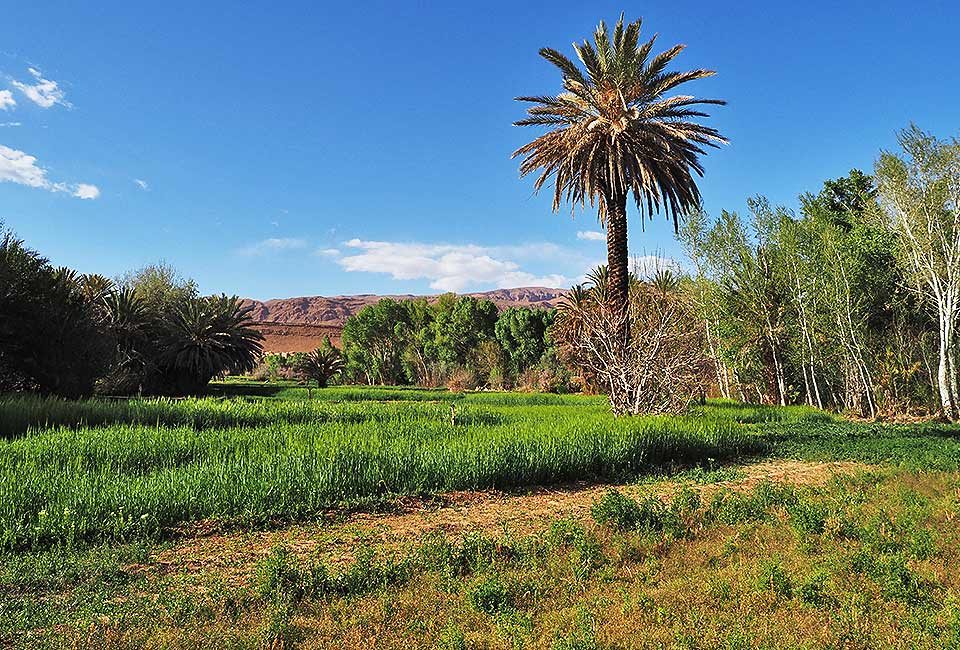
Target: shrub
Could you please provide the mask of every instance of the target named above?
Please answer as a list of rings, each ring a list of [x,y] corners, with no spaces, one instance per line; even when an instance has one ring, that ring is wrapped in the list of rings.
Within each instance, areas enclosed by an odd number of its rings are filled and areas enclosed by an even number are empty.
[[[491,615],[501,613],[512,607],[513,600],[509,589],[497,577],[487,577],[476,583],[469,592],[469,602],[478,611]]]
[[[799,499],[795,502],[788,504],[786,508],[791,526],[800,534],[820,534],[824,532],[827,518],[829,513],[826,507],[809,499]]]
[[[818,571],[807,578],[800,584],[797,590],[797,594],[802,602],[809,605],[818,606],[823,606],[828,604],[830,599],[826,591],[826,584],[830,575],[822,571]]]
[[[641,516],[641,511],[637,502],[625,496],[617,490],[609,490],[594,503],[591,508],[591,514],[598,523],[616,528],[620,530],[631,530],[636,528]]]
[[[446,386],[450,391],[457,392],[461,392],[478,388],[479,382],[475,372],[471,369],[466,367],[458,367],[452,371],[446,381]]]

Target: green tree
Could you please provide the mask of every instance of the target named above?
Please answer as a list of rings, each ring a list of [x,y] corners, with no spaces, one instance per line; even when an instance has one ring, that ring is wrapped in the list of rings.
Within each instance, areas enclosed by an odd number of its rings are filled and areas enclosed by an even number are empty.
[[[174,267],[162,261],[127,273],[119,279],[118,284],[135,292],[146,309],[156,314],[169,313],[190,300],[200,296],[196,283],[191,279],[183,277]]]
[[[451,366],[462,366],[467,363],[470,353],[483,341],[495,340],[495,325],[498,315],[497,307],[493,302],[468,296],[457,296],[453,294],[446,294],[439,297],[433,308],[433,316],[431,327],[433,336],[432,353],[437,360]]]
[[[403,364],[403,355],[407,345],[405,334],[410,327],[409,314],[403,304],[385,297],[375,304],[366,306],[346,321],[341,338],[349,374],[370,384],[376,383],[390,385],[407,382]]]
[[[938,348],[937,385],[942,411],[951,421],[960,418],[956,360],[957,328],[960,317],[960,141],[956,138],[946,141],[924,132],[914,125],[897,135],[903,153],[883,152],[875,164],[883,208],[884,224],[896,237],[899,244],[898,250],[913,287],[921,299],[937,316]]]
[[[296,364],[295,370],[309,387],[309,382],[314,381],[320,389],[327,387],[328,383],[342,372],[345,366],[343,358],[338,349],[331,344],[330,338],[325,336],[321,346],[312,351],[305,354]]]
[[[159,384],[154,387],[159,392],[172,392],[176,394],[187,394],[199,392],[215,377],[230,373],[237,374],[253,370],[262,355],[262,335],[249,315],[252,307],[244,307],[238,297],[222,295],[205,298],[193,298],[178,306],[167,318],[159,358]]]
[[[44,257],[27,247],[9,231],[0,231],[0,361],[0,390],[32,390],[71,397],[88,395],[93,392],[96,380],[106,371],[110,351],[97,305],[89,300],[83,290],[82,277],[68,269],[54,269]]]
[[[511,370],[516,376],[539,362],[550,345],[549,329],[554,319],[554,311],[522,307],[513,307],[505,310],[500,314],[495,325],[496,340],[510,358]]]

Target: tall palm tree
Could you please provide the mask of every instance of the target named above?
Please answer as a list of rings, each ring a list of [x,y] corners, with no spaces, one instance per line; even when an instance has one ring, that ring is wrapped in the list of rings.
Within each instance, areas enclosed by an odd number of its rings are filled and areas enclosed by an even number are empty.
[[[667,66],[685,47],[679,44],[654,57],[650,56],[656,37],[639,44],[641,19],[624,26],[622,14],[614,29],[612,40],[604,21],[597,28],[593,41],[573,46],[585,71],[557,50],[542,47],[540,55],[561,70],[564,92],[556,96],[529,96],[516,99],[532,103],[527,118],[514,123],[518,126],[547,126],[550,130],[517,150],[512,156],[522,156],[521,177],[538,171],[535,187],[537,191],[552,177],[554,184],[553,211],[563,203],[597,206],[599,220],[607,229],[609,278],[608,303],[624,343],[629,341],[628,294],[627,198],[632,195],[641,216],[650,217],[663,210],[677,229],[680,216],[700,205],[700,195],[694,176],[704,174],[698,156],[726,141],[717,130],[697,123],[695,119],[709,117],[698,106],[726,104],[720,100],[673,94],[672,90],[687,82],[711,76],[716,72],[703,69],[668,73]]]

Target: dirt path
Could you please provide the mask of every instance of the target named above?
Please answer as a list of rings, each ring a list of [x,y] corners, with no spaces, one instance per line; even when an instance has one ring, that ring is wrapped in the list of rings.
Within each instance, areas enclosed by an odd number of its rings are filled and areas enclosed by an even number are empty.
[[[247,581],[254,564],[278,545],[283,545],[299,556],[321,555],[328,562],[339,563],[353,558],[358,548],[371,544],[398,547],[416,542],[426,535],[438,533],[455,537],[473,531],[495,534],[508,530],[516,534],[532,533],[546,528],[550,522],[560,517],[588,519],[591,505],[601,494],[614,487],[629,495],[660,494],[666,497],[674,493],[680,483],[670,481],[659,483],[618,485],[578,483],[550,488],[536,488],[520,494],[495,491],[446,493],[439,501],[409,500],[401,501],[399,513],[383,514],[357,513],[340,522],[297,525],[274,531],[236,532],[189,537],[156,554],[148,564],[137,568],[148,573],[189,574],[200,580],[214,572],[229,583]],[[852,474],[868,466],[850,462],[816,463],[793,461],[768,461],[742,467],[742,477],[735,480],[692,487],[706,496],[722,488],[745,490],[764,480],[801,485],[823,485],[835,474]]]

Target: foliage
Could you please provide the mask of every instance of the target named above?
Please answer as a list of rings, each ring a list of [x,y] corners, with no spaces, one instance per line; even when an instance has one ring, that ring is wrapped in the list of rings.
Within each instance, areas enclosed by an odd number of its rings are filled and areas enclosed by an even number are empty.
[[[503,388],[531,382],[536,389],[554,387],[557,391],[569,388],[563,372],[551,354],[553,343],[548,332],[553,320],[553,311],[527,308],[511,308],[499,313],[494,302],[446,293],[431,303],[424,299],[397,301],[386,299],[362,309],[345,324],[342,337],[345,376],[353,381],[371,384],[414,384],[428,387],[445,386],[462,390],[486,386]],[[526,372],[536,375],[537,381],[525,381]]]
[[[108,353],[98,292],[94,291],[92,281],[67,269],[54,269],[46,259],[27,247],[11,233],[0,230],[0,325],[0,391],[28,390],[72,396],[92,394],[96,379],[102,374]],[[85,287],[90,289],[92,296],[84,292]]]
[[[545,96],[519,97],[519,101],[530,102],[529,117],[515,123],[522,126],[545,126],[553,129],[517,150],[514,156],[523,156],[521,175],[540,171],[535,186],[538,191],[550,178],[554,180],[554,210],[563,202],[599,204],[600,221],[604,223],[615,202],[631,193],[638,209],[651,215],[662,207],[676,224],[683,213],[699,206],[700,197],[692,174],[702,174],[699,158],[705,146],[715,146],[726,141],[716,130],[691,120],[707,116],[697,106],[725,104],[719,100],[694,98],[690,96],[667,96],[672,90],[685,83],[714,75],[713,71],[701,69],[684,72],[666,72],[666,68],[685,47],[680,44],[650,58],[656,36],[641,45],[639,41],[641,19],[625,25],[621,16],[612,35],[602,21],[594,34],[594,42],[573,45],[585,71],[556,49],[542,48],[539,54],[561,71],[563,92],[555,97]]]
[[[194,298],[178,305],[166,322],[158,363],[164,386],[175,394],[194,393],[206,386],[212,378],[232,374],[240,374],[253,369],[262,353],[262,337],[249,315],[251,307],[243,307],[236,296],[221,295],[204,298]]]
[[[930,405],[931,321],[906,289],[907,273],[894,232],[876,218],[879,210],[875,180],[855,169],[846,177],[825,182],[819,194],[803,194],[799,216],[760,197],[749,200],[750,219],[725,211],[712,223],[700,212],[686,222],[680,238],[695,267],[691,296],[706,334],[706,351],[712,359],[716,386],[722,396],[769,403],[802,403],[875,417]]]
[[[9,233],[4,233],[0,242],[0,307],[7,316],[0,322],[0,390],[33,391],[72,397],[92,394],[95,389],[109,394],[150,393],[181,394],[201,391],[213,377],[251,370],[261,355],[261,337],[238,297],[216,296],[200,298],[192,281],[181,280],[174,270],[164,265],[147,267],[125,277],[119,285],[100,275],[81,275],[67,268],[56,268]]]
[[[883,153],[875,164],[883,203],[883,223],[896,236],[899,246],[897,250],[910,285],[916,292],[922,302],[937,318],[937,346],[938,366],[935,381],[944,415],[952,420],[960,419],[960,401],[957,376],[960,371],[956,363],[957,330],[960,319],[960,140],[942,141],[914,126],[897,134],[903,154]]]
[[[608,277],[604,291],[606,335],[604,344],[594,346],[591,352],[609,372],[604,380],[615,413],[642,411],[631,391],[639,382],[624,375],[634,361],[630,345],[632,316],[627,237],[627,201],[630,194],[641,216],[651,217],[662,209],[677,227],[681,216],[700,207],[700,193],[693,175],[703,175],[700,159],[707,147],[715,147],[726,141],[717,130],[696,121],[707,116],[702,106],[724,104],[722,100],[696,98],[690,95],[669,95],[680,85],[714,75],[713,71],[702,69],[670,73],[666,69],[685,47],[679,44],[651,58],[656,35],[642,45],[639,40],[641,19],[625,25],[622,14],[611,35],[602,21],[590,41],[573,45],[583,69],[555,49],[541,48],[540,55],[561,71],[563,92],[555,96],[525,96],[517,99],[531,104],[527,118],[514,123],[520,126],[546,127],[550,130],[513,152],[514,157],[521,156],[520,175],[538,174],[533,186],[538,191],[549,181],[554,182],[553,209],[558,211],[561,203],[597,206],[599,221],[607,227]]]
[[[329,337],[325,337],[321,347],[301,356],[294,367],[295,372],[306,382],[313,381],[317,384],[318,388],[326,388],[329,382],[341,373],[345,365],[341,352],[331,344]]]

